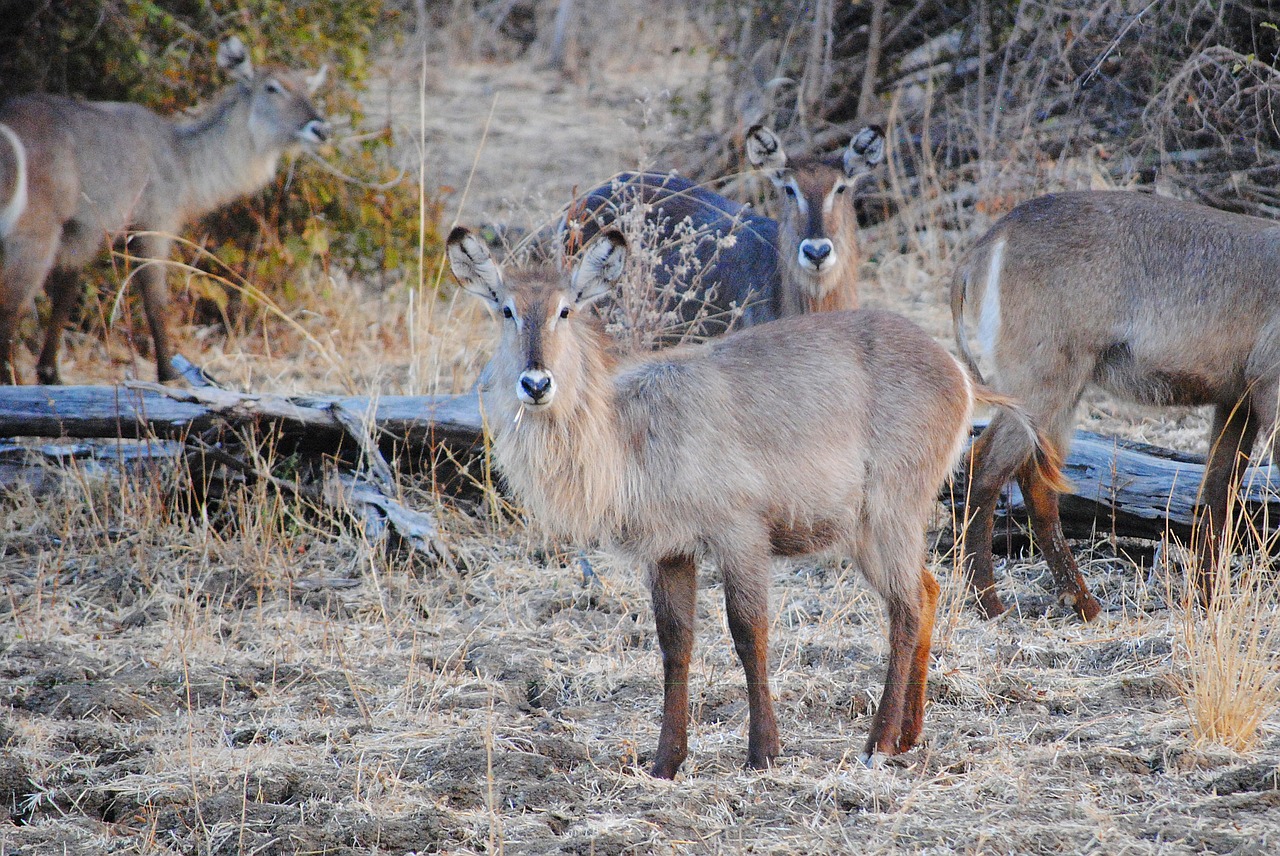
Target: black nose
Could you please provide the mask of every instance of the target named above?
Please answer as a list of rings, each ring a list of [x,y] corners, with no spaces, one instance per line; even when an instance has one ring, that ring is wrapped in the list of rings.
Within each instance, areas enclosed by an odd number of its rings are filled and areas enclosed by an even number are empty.
[[[521,387],[528,397],[534,401],[538,401],[545,397],[551,386],[552,380],[550,376],[544,376],[532,377],[528,375],[523,375],[520,380]]]
[[[830,255],[831,251],[831,245],[824,243],[822,244],[806,244],[803,248],[803,253],[808,259],[816,264],[820,263]]]

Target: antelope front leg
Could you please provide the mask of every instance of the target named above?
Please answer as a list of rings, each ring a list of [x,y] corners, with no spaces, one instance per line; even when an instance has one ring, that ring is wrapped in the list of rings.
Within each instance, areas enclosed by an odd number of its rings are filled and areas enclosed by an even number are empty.
[[[915,745],[922,730],[925,706],[932,635],[940,589],[935,577],[926,569],[922,569],[922,575],[920,625],[912,659],[910,675],[906,691],[905,710],[901,731],[897,743],[897,751],[906,752]]]
[[[136,235],[134,239],[140,258],[154,260],[144,262],[137,275],[141,279],[144,309],[152,336],[154,356],[156,361],[158,381],[165,382],[178,379],[182,376],[173,368],[171,359],[173,354],[169,333],[169,294],[165,269],[170,251],[170,241],[157,235]]]
[[[903,731],[907,685],[910,679],[922,629],[921,614],[922,601],[920,595],[914,592],[908,595],[890,589],[881,592],[885,599],[890,621],[889,634],[889,655],[884,687],[863,754],[863,762],[871,767],[877,755],[890,756],[897,754]]]
[[[761,556],[723,564],[727,619],[736,650],[744,668],[749,704],[749,736],[746,766],[751,769],[766,769],[780,753],[780,741],[769,687],[768,666],[768,603],[769,557]]]
[[[1253,417],[1250,402],[1246,400],[1234,406],[1220,405],[1216,407],[1210,436],[1211,448],[1201,493],[1201,505],[1197,509],[1191,544],[1196,557],[1195,576],[1201,602],[1206,605],[1212,602],[1228,517],[1227,513],[1232,497],[1238,488],[1259,430],[1259,420]],[[1264,396],[1269,390],[1259,381],[1254,395]]]
[[[689,702],[688,683],[689,667],[693,643],[696,596],[696,565],[692,556],[673,556],[659,561],[651,570],[651,591],[659,643],[662,653],[664,677],[664,698],[661,731],[652,771],[653,777],[672,779],[687,755]]]

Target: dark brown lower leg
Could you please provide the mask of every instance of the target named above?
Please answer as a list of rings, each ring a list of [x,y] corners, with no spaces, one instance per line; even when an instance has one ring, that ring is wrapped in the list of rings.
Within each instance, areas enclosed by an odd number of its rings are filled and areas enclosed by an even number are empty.
[[[651,590],[659,643],[662,653],[664,677],[664,698],[662,723],[657,752],[651,774],[658,778],[672,779],[687,755],[689,702],[688,685],[689,668],[693,643],[696,596],[696,565],[692,556],[673,556],[658,562],[651,572]]]
[[[992,440],[998,430],[995,420],[972,445],[964,486],[966,517],[963,540],[965,576],[970,589],[977,600],[979,612],[986,618],[994,618],[1006,610],[998,595],[994,578],[993,535],[995,507],[1004,484],[1012,474],[1012,469],[1007,473],[993,471]]]
[[[936,617],[937,604],[940,590],[937,581],[927,569],[922,569],[920,625],[914,652],[906,692],[905,710],[902,727],[897,744],[898,752],[905,752],[914,746],[922,730],[927,688],[927,677],[930,663],[931,639]]]
[[[180,374],[173,368],[171,360],[173,353],[170,341],[168,312],[169,296],[164,266],[169,254],[169,242],[154,235],[136,236],[140,257],[159,260],[145,264],[137,273],[142,285],[144,308],[152,336],[158,381],[165,382],[180,378]]]
[[[864,752],[868,760],[875,754],[892,755],[897,753],[904,720],[906,692],[921,629],[921,600],[918,596],[909,601],[886,594],[886,602],[889,615],[889,655],[883,692],[871,728]]]
[[[70,320],[78,298],[80,282],[76,270],[58,269],[52,272],[46,284],[46,292],[52,306],[44,343],[37,364],[37,376],[41,384],[54,385],[61,383],[58,364],[60,347],[65,329]]]
[[[1033,462],[1028,462],[1019,473],[1018,481],[1029,512],[1036,541],[1055,579],[1062,600],[1071,605],[1083,620],[1093,620],[1101,611],[1100,604],[1089,590],[1070,549],[1066,544],[1059,515],[1059,500],[1057,492],[1040,477]]]
[[[745,673],[749,707],[749,739],[746,767],[753,769],[766,769],[779,754],[780,744],[769,684],[768,669],[768,557],[762,557],[748,566],[725,565],[725,593],[728,626]]]
[[[1258,432],[1258,421],[1252,414],[1249,403],[1245,401],[1230,407],[1221,404],[1215,408],[1211,436],[1211,447],[1192,536],[1192,546],[1197,562],[1195,575],[1201,601],[1206,604],[1211,603],[1228,517],[1228,508],[1246,467]]]

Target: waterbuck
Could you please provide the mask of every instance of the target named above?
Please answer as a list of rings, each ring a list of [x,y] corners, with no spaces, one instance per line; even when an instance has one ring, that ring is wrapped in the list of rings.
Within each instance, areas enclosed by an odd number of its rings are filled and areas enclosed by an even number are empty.
[[[771,557],[829,553],[850,559],[887,604],[890,651],[884,689],[864,750],[864,760],[908,750],[920,736],[938,585],[925,566],[924,532],[937,494],[965,445],[973,401],[1009,402],[972,383],[963,367],[919,328],[899,316],[879,311],[820,313],[759,325],[701,344],[617,358],[596,315],[581,310],[607,294],[621,276],[627,246],[619,231],[607,231],[586,247],[569,278],[550,265],[509,283],[478,238],[459,226],[446,240],[452,270],[463,288],[482,299],[502,325],[484,401],[497,465],[515,494],[554,535],[582,542],[599,541],[647,568],[664,670],[662,732],[651,772],[671,779],[687,755],[688,682],[699,560],[714,561],[723,575],[729,629],[746,674],[750,718],[747,766],[765,768],[780,750],[768,679],[768,594]],[[1056,478],[1056,461],[1039,457],[1049,479]]]
[[[752,127],[745,136],[748,161],[758,169],[764,170],[782,197],[778,249],[786,283],[778,313],[783,317],[808,312],[858,308],[857,269],[861,261],[858,243],[858,226],[852,191],[884,157],[884,132],[877,126],[868,126],[855,135],[841,155],[827,158],[811,157],[789,160],[776,134],[761,125]]]
[[[1077,404],[1090,382],[1124,399],[1150,405],[1213,405],[1209,458],[1193,535],[1201,594],[1207,598],[1221,549],[1229,499],[1237,487],[1260,427],[1271,430],[1274,457],[1280,349],[1280,227],[1273,222],[1143,193],[1117,191],[1061,193],[1040,197],[1017,206],[979,240],[956,271],[950,298],[959,349],[976,372],[976,363],[969,340],[970,320],[976,320],[978,346],[994,367],[992,386],[1019,399],[1053,445],[1064,453],[1070,443]],[[1027,464],[1030,445],[1004,414],[997,414],[974,446],[969,503],[975,510],[966,526],[967,572],[983,613],[992,617],[1005,609],[995,591],[991,547],[994,508],[1001,488],[1012,476],[1018,479],[1037,538],[1064,598],[1087,620],[1100,611],[1062,537],[1057,492]]]
[[[99,254],[104,243],[128,230],[142,230],[129,243],[134,256],[152,260],[138,268],[160,381],[175,379],[166,319],[168,298],[164,268],[173,235],[188,222],[268,184],[283,153],[327,140],[330,129],[309,98],[323,81],[323,71],[308,77],[280,68],[254,69],[243,42],[233,36],[218,47],[217,62],[235,79],[230,87],[196,119],[162,117],[136,103],[88,102],[43,93],[15,98],[0,105],[0,294],[0,383],[17,383],[12,351],[20,316],[42,283],[51,299],[51,316],[36,371],[41,383],[59,383],[57,359],[61,336],[79,294],[78,271]]]
[[[570,244],[589,241],[634,206],[643,204],[663,260],[653,271],[659,287],[677,279],[679,286],[665,299],[678,301],[682,321],[703,336],[723,333],[730,325],[743,327],[813,311],[857,307],[856,270],[858,263],[857,224],[850,191],[884,159],[883,130],[870,125],[854,136],[844,153],[833,161],[811,158],[789,165],[774,135],[757,125],[747,135],[747,153],[755,166],[769,168],[771,177],[785,188],[804,188],[818,194],[815,215],[806,200],[784,199],[784,216],[780,223],[677,175],[658,173],[624,173],[587,193],[571,207],[562,224]],[[687,290],[696,292],[691,299],[683,299]]]

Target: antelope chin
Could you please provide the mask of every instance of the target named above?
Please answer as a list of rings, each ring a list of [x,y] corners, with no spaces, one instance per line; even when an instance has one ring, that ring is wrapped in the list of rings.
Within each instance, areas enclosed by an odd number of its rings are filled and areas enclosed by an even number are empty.
[[[821,262],[816,263],[809,259],[803,257],[798,260],[801,268],[811,275],[819,278],[824,276],[831,272],[835,267],[835,257],[832,255],[826,257]]]
[[[547,409],[551,404],[553,400],[549,397],[540,401],[535,400],[517,392],[517,398],[521,406],[524,410],[537,412]]]

